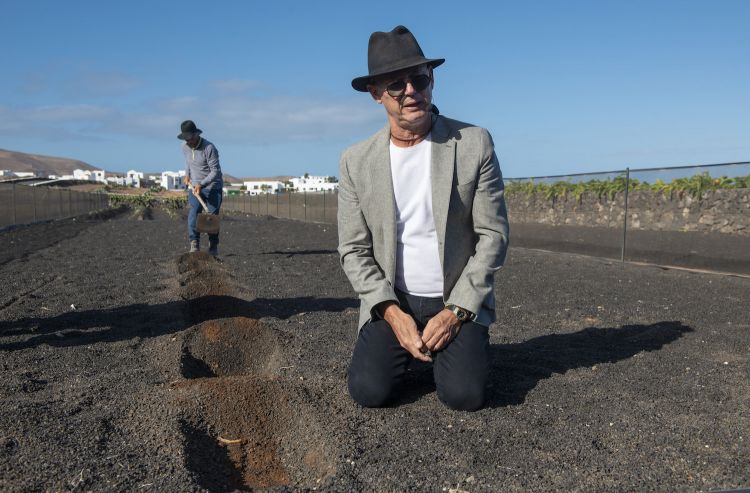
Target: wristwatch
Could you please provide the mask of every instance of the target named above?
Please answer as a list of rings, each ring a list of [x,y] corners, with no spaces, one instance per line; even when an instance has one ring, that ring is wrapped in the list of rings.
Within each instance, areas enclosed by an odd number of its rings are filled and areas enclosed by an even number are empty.
[[[471,319],[473,315],[472,313],[465,309],[453,304],[449,304],[444,307],[453,312],[456,316],[459,322],[463,322]]]

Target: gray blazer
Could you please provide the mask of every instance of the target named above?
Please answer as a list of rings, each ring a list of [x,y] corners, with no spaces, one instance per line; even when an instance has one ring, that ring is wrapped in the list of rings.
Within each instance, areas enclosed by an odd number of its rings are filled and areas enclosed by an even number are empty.
[[[495,320],[494,274],[503,264],[508,246],[509,232],[502,177],[491,136],[485,129],[440,116],[433,116],[432,138],[432,194],[433,212],[444,279],[444,302],[460,306],[476,314],[475,322],[487,326]],[[361,301],[358,328],[373,319],[373,306],[388,300],[398,302],[394,289],[397,242],[396,210],[389,152],[390,130],[387,126],[369,138],[345,150],[341,156],[338,207],[339,254],[343,269]]]

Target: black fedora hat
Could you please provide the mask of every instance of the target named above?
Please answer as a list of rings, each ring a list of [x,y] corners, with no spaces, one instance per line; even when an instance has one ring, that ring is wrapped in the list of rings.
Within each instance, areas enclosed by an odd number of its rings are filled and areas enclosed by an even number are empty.
[[[176,138],[183,140],[188,140],[195,134],[201,134],[202,130],[198,129],[195,124],[192,120],[186,120],[181,123],[181,133]]]
[[[375,32],[370,36],[368,48],[368,64],[369,74],[352,80],[352,86],[356,91],[367,92],[367,86],[374,77],[425,64],[436,67],[442,64],[446,59],[427,59],[413,35],[406,27],[399,25],[389,32]]]

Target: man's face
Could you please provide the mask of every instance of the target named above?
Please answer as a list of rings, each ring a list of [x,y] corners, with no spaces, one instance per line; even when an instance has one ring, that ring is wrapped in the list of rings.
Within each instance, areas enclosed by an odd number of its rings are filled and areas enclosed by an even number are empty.
[[[194,148],[196,147],[200,139],[200,138],[199,134],[195,133],[188,139],[186,139],[186,142],[189,147]]]
[[[390,122],[406,130],[416,131],[423,129],[427,122],[431,117],[432,90],[434,83],[432,76],[432,69],[426,65],[416,67],[384,76],[368,87],[371,96],[378,102],[384,105]],[[413,86],[419,87],[420,75],[422,83],[425,81],[424,76],[429,77],[429,83],[419,91]],[[403,94],[393,96],[394,90],[403,88]]]

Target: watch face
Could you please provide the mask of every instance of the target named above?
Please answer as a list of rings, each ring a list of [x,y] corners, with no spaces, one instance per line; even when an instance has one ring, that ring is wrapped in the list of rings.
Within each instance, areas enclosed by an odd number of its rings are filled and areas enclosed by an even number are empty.
[[[457,307],[453,310],[456,315],[459,321],[463,321],[467,319],[469,317],[468,316],[467,312]]]

